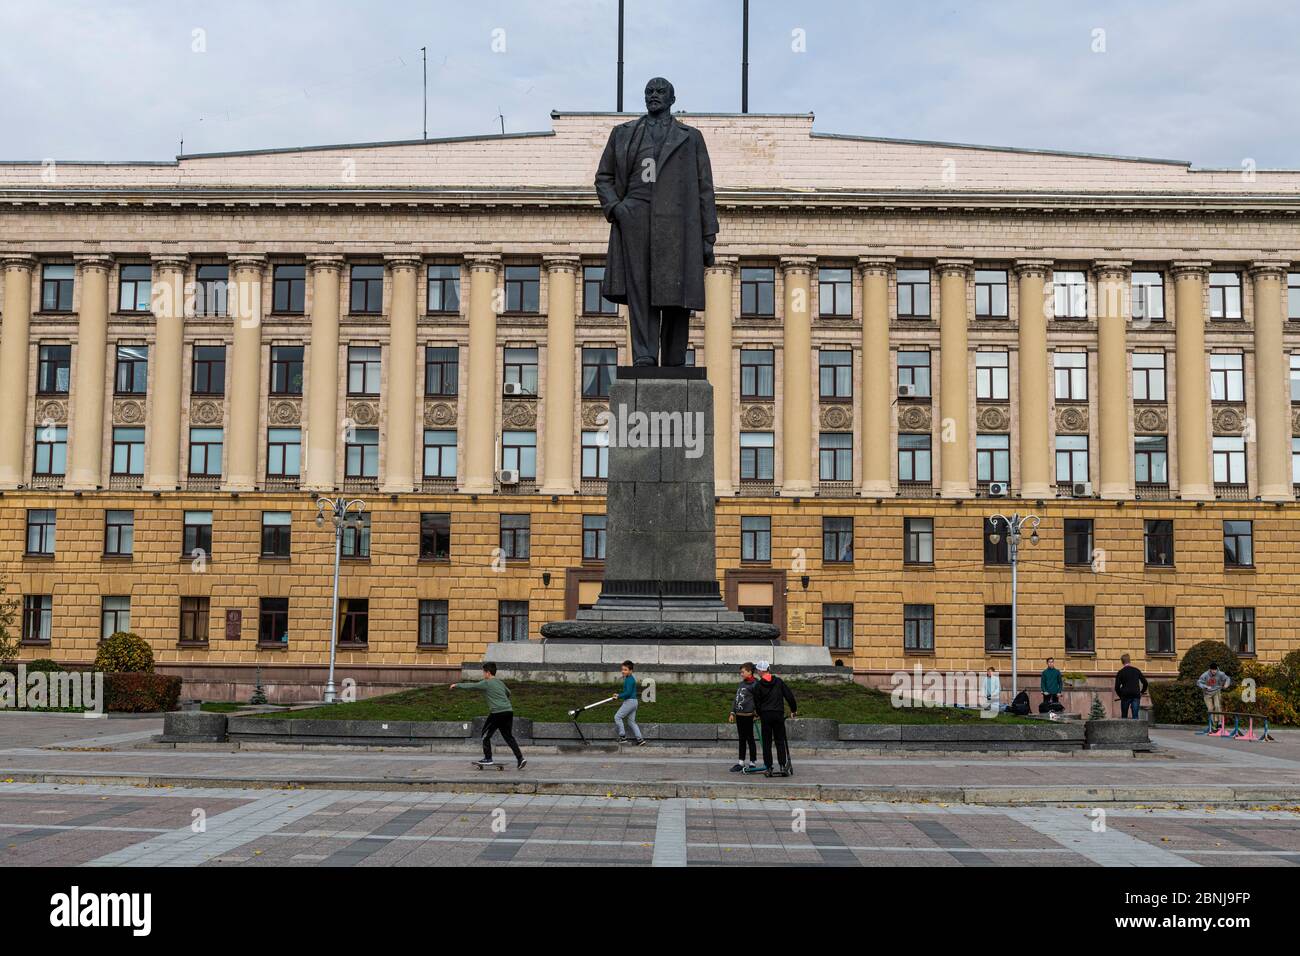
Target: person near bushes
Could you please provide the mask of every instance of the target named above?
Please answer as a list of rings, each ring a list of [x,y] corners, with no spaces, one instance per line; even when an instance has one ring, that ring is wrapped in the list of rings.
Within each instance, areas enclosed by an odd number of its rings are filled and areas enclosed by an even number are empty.
[[[636,678],[633,675],[634,663],[628,659],[621,664],[622,685],[618,696],[619,706],[613,718],[620,743],[627,743],[625,720],[632,733],[636,745],[640,746],[646,743],[636,721],[636,715],[639,702]]]
[[[755,665],[751,662],[744,662],[739,670],[741,680],[735,692],[732,709],[728,715],[728,721],[736,724],[738,733],[739,747],[738,762],[731,768],[731,772],[746,772],[753,768],[756,761],[756,744],[754,734],[754,724],[756,716],[755,701]]]
[[[1114,691],[1120,701],[1121,718],[1138,719],[1140,699],[1148,690],[1148,681],[1139,669],[1131,664],[1131,656],[1126,653],[1121,656],[1122,666],[1116,674],[1114,685]]]
[[[1212,662],[1207,670],[1202,673],[1196,682],[1203,696],[1211,725],[1215,729],[1221,728],[1224,720],[1222,704],[1222,692],[1228,689],[1232,682],[1227,673],[1220,671],[1216,662]]]
[[[481,766],[496,766],[492,756],[491,737],[498,731],[515,756],[518,769],[523,769],[527,763],[513,735],[513,708],[511,694],[507,685],[496,676],[498,666],[493,662],[486,662],[482,665],[483,681],[458,682],[450,685],[450,689],[470,689],[484,692],[490,713],[484,723],[482,734],[483,759],[476,762]]]
[[[756,663],[758,678],[754,684],[755,708],[761,723],[765,775],[771,777],[774,773],[774,767],[779,766],[781,774],[788,776],[793,773],[785,727],[785,707],[788,702],[791,718],[797,717],[797,704],[794,694],[782,680],[771,673],[769,661],[761,660]],[[772,747],[775,741],[778,764],[773,763]]]
[[[1046,668],[1040,673],[1040,687],[1045,703],[1059,704],[1059,696],[1063,689],[1063,681],[1061,672],[1054,666],[1054,658],[1048,657],[1046,661]]]
[[[995,712],[1000,712],[1001,708],[1000,700],[1001,690],[1000,680],[995,667],[989,666],[981,683],[981,696],[980,705],[983,710]]]

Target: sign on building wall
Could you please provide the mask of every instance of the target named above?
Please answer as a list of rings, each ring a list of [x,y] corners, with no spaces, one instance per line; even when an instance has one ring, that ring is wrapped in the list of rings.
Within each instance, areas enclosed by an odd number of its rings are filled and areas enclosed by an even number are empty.
[[[239,640],[241,636],[242,622],[242,610],[227,610],[225,622],[225,636],[227,640]]]

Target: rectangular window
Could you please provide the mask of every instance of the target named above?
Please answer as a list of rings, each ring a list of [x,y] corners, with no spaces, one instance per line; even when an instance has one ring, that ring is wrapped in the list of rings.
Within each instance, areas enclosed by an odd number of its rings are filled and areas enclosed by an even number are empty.
[[[269,428],[267,434],[267,476],[280,478],[299,477],[301,472],[301,428]]]
[[[530,516],[501,514],[500,519],[499,541],[502,554],[506,559],[529,560],[531,551],[530,534]]]
[[[1010,482],[1010,457],[1009,434],[977,434],[976,442],[977,482]]]
[[[904,564],[934,564],[934,524],[932,518],[904,518]]]
[[[1300,438],[1292,438],[1292,465],[1293,485],[1300,485]]]
[[[227,312],[227,290],[229,273],[228,266],[224,264],[205,264],[196,266],[195,297],[195,314],[199,316],[212,317],[225,316]]]
[[[910,350],[900,349],[897,354],[899,387],[911,385],[914,397],[923,398],[931,398],[931,359],[929,350]]]
[[[305,266],[301,264],[278,264],[273,267],[273,312],[280,314],[303,314],[305,310]]]
[[[581,479],[608,479],[609,449],[609,433],[605,430],[583,430],[581,434]]]
[[[461,271],[459,265],[447,264],[430,264],[427,270],[427,313],[458,313],[460,308],[460,291]]]
[[[1053,354],[1055,378],[1055,396],[1058,401],[1069,401],[1086,402],[1088,398],[1087,352],[1077,352],[1057,351]]]
[[[371,515],[368,511],[352,515],[343,525],[341,540],[341,557],[351,559],[366,560],[370,558],[371,533]]]
[[[770,399],[774,397],[774,349],[740,349],[741,399]]]
[[[384,266],[379,265],[352,265],[350,275],[350,313],[355,314],[381,314],[383,307]]]
[[[381,348],[377,346],[349,346],[347,354],[348,378],[348,394],[354,396],[379,396],[381,386]]]
[[[983,538],[984,564],[989,566],[1010,565],[1010,547],[1005,530],[1005,526],[1000,522],[995,523],[990,517],[984,517],[983,522]]]
[[[56,511],[52,509],[28,509],[26,513],[26,555],[52,556],[55,552],[56,524]]]
[[[38,371],[37,388],[39,394],[45,395],[68,394],[70,385],[70,345],[40,345],[38,352]]]
[[[1168,485],[1168,463],[1167,440],[1166,436],[1136,436],[1135,441],[1135,481],[1140,484]]]
[[[821,317],[848,317],[852,315],[852,270],[845,268],[820,268],[819,273],[819,312]]]
[[[1010,605],[984,605],[984,626],[985,648],[986,652],[1001,652],[1010,651],[1012,647],[1012,610]]]
[[[129,596],[104,596],[101,600],[101,641],[106,639],[119,632],[129,632],[131,627],[130,620],[130,614],[131,604]]]
[[[151,299],[152,269],[151,265],[133,264],[123,264],[119,271],[119,297],[118,310],[125,313],[129,312],[142,313],[151,311]]]
[[[769,624],[773,623],[773,608],[769,605],[740,605],[737,610],[742,614],[745,621],[752,623],[762,623]]]
[[[775,313],[775,270],[769,267],[741,268],[741,315],[745,317],[772,317]]]
[[[1006,350],[976,351],[976,394],[977,400],[987,401],[1008,400],[1009,394],[1009,356]]]
[[[420,547],[419,556],[421,560],[449,560],[451,544],[451,517],[449,513],[421,513],[420,518]]]
[[[1289,272],[1287,278],[1287,293],[1288,311],[1287,315],[1289,320],[1300,320],[1300,272]]]
[[[826,401],[847,400],[852,398],[852,377],[853,373],[852,362],[853,352],[846,349],[839,350],[819,349],[819,392],[821,400]]]
[[[975,314],[977,318],[994,319],[1004,319],[1008,317],[1008,279],[1006,270],[975,270]]]
[[[448,647],[448,600],[419,600],[419,616],[418,645],[422,647]]]
[[[123,476],[143,476],[144,452],[145,429],[132,427],[114,427],[112,435],[112,474]]]
[[[852,434],[845,432],[822,432],[819,436],[819,480],[846,482],[853,481],[853,457]]]
[[[501,467],[506,470],[516,470],[522,480],[531,480],[536,478],[536,431],[504,431],[502,435],[502,460]]]
[[[1091,654],[1095,652],[1095,608],[1090,605],[1065,605],[1064,610],[1064,646],[1067,653],[1080,654]]]
[[[771,524],[770,517],[762,516],[743,516],[741,520],[741,560],[751,562],[771,562]]]
[[[1210,316],[1211,320],[1238,320],[1242,318],[1241,278],[1238,272],[1211,272],[1209,278],[1209,296]]]
[[[1292,403],[1300,403],[1300,353],[1292,353],[1290,357],[1289,366],[1289,374],[1290,398]]]
[[[896,274],[897,296],[897,314],[899,319],[928,319],[931,315],[931,305],[930,300],[931,282],[929,269],[899,269]]]
[[[1235,653],[1241,655],[1255,655],[1255,609],[1246,607],[1227,607],[1225,611],[1225,643]]]
[[[368,645],[368,599],[348,598],[340,598],[338,604],[338,645]]]
[[[291,554],[291,512],[262,512],[261,553],[262,557],[288,558]]]
[[[128,557],[133,554],[134,514],[132,510],[105,510],[104,555],[111,557]]]
[[[1068,566],[1091,566],[1093,558],[1093,519],[1074,519],[1066,518],[1063,523],[1064,563]]]
[[[270,395],[303,395],[303,376],[304,348],[300,346],[274,345],[270,349],[271,367]]]
[[[1134,321],[1160,322],[1165,320],[1163,278],[1160,272],[1133,272],[1131,278],[1131,301],[1132,317]]]
[[[1244,402],[1244,356],[1240,353],[1216,353],[1210,355],[1210,370],[1211,400],[1217,402]]]
[[[195,345],[193,349],[191,392],[195,395],[223,395],[225,383],[226,349],[225,345]]]
[[[115,393],[121,395],[145,394],[147,390],[148,368],[148,347],[144,345],[120,345],[116,348]]]
[[[345,442],[345,477],[350,478],[358,478],[363,479],[376,478],[378,473],[379,434],[378,429],[353,429],[350,436]]]
[[[583,561],[604,561],[606,553],[607,515],[582,515],[582,533]]]
[[[600,291],[605,275],[605,266],[584,266],[583,271],[583,313],[589,315],[605,314],[607,315],[618,314],[618,304],[605,299]]]
[[[513,313],[537,313],[539,309],[540,287],[540,271],[538,266],[517,266],[505,267],[505,311]]]
[[[1253,521],[1230,520],[1223,522],[1224,563],[1226,567],[1253,567]]]
[[[899,433],[898,438],[898,481],[903,482],[930,482],[932,478],[932,465],[931,436],[927,434],[917,434]]]
[[[1212,451],[1214,480],[1215,484],[1246,485],[1246,455],[1245,438],[1238,436],[1217,436],[1213,437]]]
[[[508,386],[515,385],[523,395],[536,396],[538,392],[538,350],[534,348],[504,348],[503,353],[503,385]]]
[[[1088,314],[1087,307],[1087,285],[1085,273],[1081,271],[1054,271],[1052,279],[1054,302],[1054,317],[1058,319],[1086,319]]]
[[[1136,352],[1132,354],[1133,372],[1133,395],[1135,401],[1166,402],[1166,364],[1164,352]]]
[[[67,426],[44,425],[35,429],[35,436],[33,470],[34,475],[55,476],[62,476],[66,474],[67,455]]]
[[[180,597],[179,643],[207,644],[209,639],[210,599],[206,597]]]
[[[425,350],[425,395],[433,397],[455,397],[458,393],[458,346],[427,346]]]
[[[189,446],[189,467],[188,474],[192,477],[206,476],[219,478],[222,473],[223,443],[223,428],[191,428]]]
[[[457,433],[453,430],[434,430],[426,429],[423,433],[423,476],[428,479],[455,479],[457,471]]]
[[[43,266],[42,285],[42,302],[41,311],[46,312],[68,312],[72,311],[75,268],[71,263],[52,263]]]
[[[503,642],[526,641],[528,637],[528,603],[524,601],[504,601],[499,601],[499,622],[498,639]]]
[[[934,652],[934,606],[930,604],[905,604],[903,611],[903,642],[905,651],[916,652]]]
[[[1147,519],[1144,523],[1144,546],[1145,564],[1150,567],[1173,567],[1175,554],[1174,547],[1174,522],[1169,519]]]
[[[182,557],[196,557],[196,551],[204,556],[212,554],[212,542],[213,524],[211,511],[185,511],[183,517],[183,536]]]
[[[854,541],[854,519],[850,516],[824,516],[822,522],[823,552],[823,563],[852,563],[854,559],[853,545]]]
[[[21,637],[23,643],[31,644],[35,643],[46,644],[50,643],[52,635],[52,595],[26,595],[24,598]]]
[[[582,394],[584,398],[603,398],[608,397],[611,385],[615,378],[617,363],[617,348],[584,347],[581,352]]]
[[[1148,607],[1144,608],[1146,654],[1175,654],[1175,620],[1173,607]]]
[[[1062,483],[1088,482],[1089,478],[1089,438],[1085,435],[1057,435],[1055,441],[1056,481]]]
[[[288,645],[289,598],[264,597],[259,599],[258,643],[269,645]]]
[[[740,460],[740,477],[742,481],[772,481],[774,474],[774,435],[770,432],[741,432],[739,436]]]
[[[848,603],[823,603],[822,608],[823,645],[833,650],[849,651],[853,649],[853,605]]]

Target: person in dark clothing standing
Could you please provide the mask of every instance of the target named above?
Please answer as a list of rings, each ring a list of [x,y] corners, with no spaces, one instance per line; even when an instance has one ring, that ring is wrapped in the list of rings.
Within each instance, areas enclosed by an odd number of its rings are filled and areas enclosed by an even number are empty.
[[[764,761],[767,768],[764,775],[771,776],[778,772],[786,777],[793,774],[785,728],[785,707],[788,702],[791,717],[797,717],[797,703],[793,694],[784,682],[770,672],[770,666],[767,661],[761,660],[756,663],[758,674],[754,689],[755,705],[761,724]],[[774,765],[772,759],[773,741],[776,746],[778,764]],[[780,771],[774,771],[773,766],[779,766]]]
[[[736,690],[732,709],[728,716],[729,722],[734,722],[737,726],[739,745],[738,762],[731,768],[731,772],[749,772],[756,760],[756,744],[754,735],[755,707],[755,665],[751,662],[746,662],[739,667],[741,680]]]
[[[517,769],[523,769],[527,763],[513,735],[513,709],[510,691],[504,682],[496,677],[497,665],[493,662],[484,662],[483,667],[483,681],[457,682],[450,685],[450,689],[472,689],[484,692],[489,709],[489,714],[484,724],[482,735],[483,759],[477,762],[480,766],[496,766],[492,756],[491,739],[494,732],[499,732],[517,760]]]
[[[1115,677],[1114,692],[1119,697],[1121,708],[1121,718],[1138,719],[1140,698],[1148,691],[1148,682],[1140,670],[1131,664],[1130,655],[1126,653],[1121,656],[1122,666]]]

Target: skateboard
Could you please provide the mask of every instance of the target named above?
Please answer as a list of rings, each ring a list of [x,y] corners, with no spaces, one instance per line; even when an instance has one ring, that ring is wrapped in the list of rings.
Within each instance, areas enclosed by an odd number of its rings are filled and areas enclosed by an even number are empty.
[[[504,764],[498,763],[489,766],[485,766],[475,762],[470,765],[479,770],[492,769],[500,771],[504,771]]]

